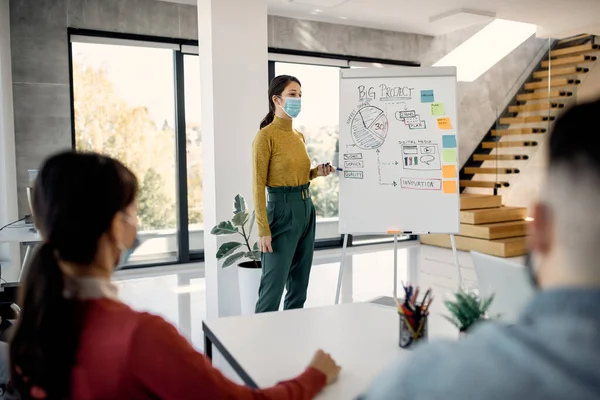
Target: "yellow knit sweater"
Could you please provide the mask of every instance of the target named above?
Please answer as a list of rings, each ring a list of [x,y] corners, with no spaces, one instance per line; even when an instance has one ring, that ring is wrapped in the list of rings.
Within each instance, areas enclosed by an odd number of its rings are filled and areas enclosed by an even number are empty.
[[[292,128],[292,121],[275,117],[274,122],[259,131],[253,143],[253,195],[259,234],[262,237],[271,235],[267,216],[265,187],[300,186],[306,184],[317,176],[317,168],[311,169],[311,162],[306,149],[304,136]]]

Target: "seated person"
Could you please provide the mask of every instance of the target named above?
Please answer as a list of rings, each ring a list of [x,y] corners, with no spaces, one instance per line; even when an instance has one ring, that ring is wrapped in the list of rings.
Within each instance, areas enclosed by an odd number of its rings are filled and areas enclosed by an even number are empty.
[[[97,155],[68,152],[50,158],[43,167],[35,183],[33,206],[43,243],[28,268],[22,289],[21,312],[10,345],[12,383],[23,397],[37,399],[280,399],[311,399],[337,377],[340,369],[330,357],[321,351],[317,352],[308,368],[300,376],[270,388],[256,390],[230,382],[218,371],[179,334],[174,327],[159,317],[133,310],[119,301],[115,286],[109,281],[122,253],[133,246],[137,230],[137,180],[131,171],[115,160]]]
[[[534,219],[530,244],[533,261],[529,268],[540,291],[524,311],[516,325],[505,326],[491,322],[482,322],[471,334],[455,343],[432,343],[422,345],[380,375],[364,397],[368,400],[455,400],[476,399],[495,400],[518,399],[560,400],[568,399],[589,400],[600,398],[600,244],[600,147],[595,136],[598,132],[600,101],[573,107],[557,120],[549,140],[549,166],[540,201],[534,208]]]

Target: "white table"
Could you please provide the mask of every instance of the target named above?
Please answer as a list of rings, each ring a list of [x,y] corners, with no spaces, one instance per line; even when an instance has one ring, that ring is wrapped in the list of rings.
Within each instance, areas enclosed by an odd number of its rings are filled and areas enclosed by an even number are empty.
[[[206,355],[211,359],[213,344],[249,387],[265,388],[298,375],[306,368],[314,352],[319,349],[329,352],[342,368],[339,380],[319,395],[317,399],[334,399],[338,400],[353,399],[364,392],[379,372],[399,358],[410,353],[398,347],[399,318],[395,309],[367,303],[352,303],[320,308],[315,308],[203,321]]]
[[[28,225],[24,225],[20,226],[16,226],[8,227],[0,231],[0,244],[9,243],[19,243],[26,246],[26,251],[19,275],[19,281],[21,280],[21,276],[32,254],[34,249],[42,240],[38,232],[32,229],[32,226]]]

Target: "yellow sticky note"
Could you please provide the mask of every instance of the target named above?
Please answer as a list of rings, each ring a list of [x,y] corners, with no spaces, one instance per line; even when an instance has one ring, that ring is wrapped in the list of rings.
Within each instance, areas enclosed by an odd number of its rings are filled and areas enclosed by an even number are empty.
[[[443,178],[455,178],[457,177],[457,173],[456,168],[454,165],[444,165],[442,171]]]
[[[456,194],[457,192],[457,182],[454,180],[444,180],[443,183],[443,193],[448,194]]]
[[[438,128],[440,129],[447,130],[452,129],[452,127],[451,122],[449,117],[445,117],[441,118],[438,118],[437,120]]]

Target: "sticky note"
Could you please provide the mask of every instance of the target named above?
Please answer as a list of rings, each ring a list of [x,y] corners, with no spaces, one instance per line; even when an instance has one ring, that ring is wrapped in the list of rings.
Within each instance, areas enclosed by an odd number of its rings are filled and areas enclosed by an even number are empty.
[[[442,142],[443,148],[455,148],[457,147],[456,136],[454,135],[446,135],[442,136]]]
[[[443,157],[442,155],[443,162],[448,163],[456,163],[457,159],[457,150],[455,149],[443,149]]]
[[[457,176],[456,166],[454,165],[444,165],[442,169],[442,174],[443,178],[456,178]]]
[[[434,101],[434,91],[432,90],[421,90],[421,102],[424,103],[433,103]]]
[[[444,104],[442,103],[435,103],[431,104],[431,115],[434,116],[443,116],[445,113]]]
[[[455,180],[444,180],[443,183],[443,193],[448,194],[456,194],[457,192],[457,181]]]
[[[438,118],[437,120],[438,128],[444,130],[452,129],[452,127],[451,122],[449,117],[444,117],[442,118]]]

